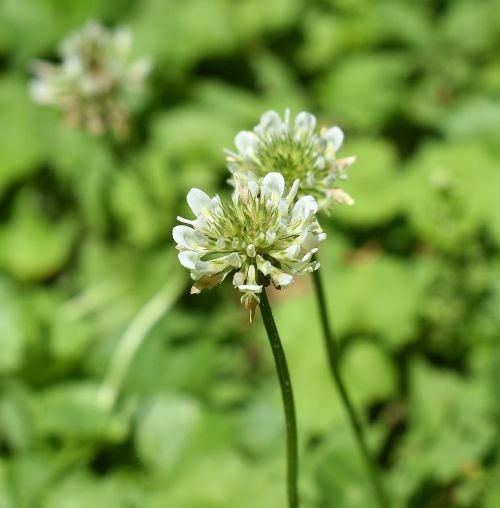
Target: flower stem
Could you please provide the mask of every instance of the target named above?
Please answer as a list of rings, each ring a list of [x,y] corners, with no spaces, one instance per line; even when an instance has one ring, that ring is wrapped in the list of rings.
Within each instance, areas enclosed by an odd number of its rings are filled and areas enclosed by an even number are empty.
[[[350,398],[340,372],[338,360],[338,345],[333,334],[328,315],[324,290],[319,269],[312,272],[320,313],[324,340],[331,372],[350,420],[359,448],[367,465],[370,477],[378,503],[381,508],[387,508],[390,506],[377,468],[374,461],[370,455],[360,420],[356,413],[354,406]]]
[[[108,411],[112,410],[126,377],[130,367],[139,349],[150,332],[174,304],[185,285],[182,275],[174,272],[164,286],[145,303],[129,324],[121,336],[98,394],[98,400],[102,407]]]
[[[287,472],[288,504],[289,508],[299,508],[298,488],[297,486],[298,478],[298,455],[297,430],[294,401],[291,381],[285,355],[272,313],[266,291],[264,288],[260,298],[260,309],[273,354],[280,385],[285,414],[287,439]]]

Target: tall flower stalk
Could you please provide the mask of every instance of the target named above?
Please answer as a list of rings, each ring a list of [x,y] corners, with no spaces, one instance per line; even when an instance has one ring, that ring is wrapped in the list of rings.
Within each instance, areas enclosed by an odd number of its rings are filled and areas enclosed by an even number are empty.
[[[235,180],[248,179],[263,179],[271,171],[278,171],[284,175],[286,185],[290,186],[298,179],[301,183],[299,193],[305,193],[314,196],[321,210],[329,214],[335,205],[353,205],[355,200],[337,185],[347,179],[347,169],[357,160],[354,156],[338,159],[337,154],[345,136],[338,126],[316,130],[317,120],[312,114],[305,112],[298,113],[292,123],[288,109],[283,120],[276,111],[264,112],[258,125],[251,131],[240,131],[235,138],[236,151],[226,150],[228,167]],[[350,421],[358,446],[367,466],[377,501],[381,508],[387,508],[389,505],[378,469],[369,451],[362,426],[340,372],[338,348],[333,335],[328,316],[326,300],[319,271],[313,271],[315,293],[319,306],[324,343],[331,373]]]
[[[316,219],[318,207],[315,199],[310,194],[295,200],[299,187],[298,180],[294,181],[285,196],[285,178],[279,173],[271,172],[264,176],[259,184],[251,178],[234,179],[235,189],[230,203],[223,203],[218,196],[210,197],[199,189],[191,189],[187,196],[187,202],[196,219],[177,218],[184,224],[173,227],[173,236],[177,244],[179,262],[188,269],[194,282],[190,293],[196,294],[207,288],[213,288],[232,273],[232,284],[242,293],[241,302],[249,311],[251,322],[254,318],[256,306],[259,305],[273,354],[280,384],[284,408],[287,434],[287,479],[289,508],[298,508],[298,450],[296,421],[291,381],[283,348],[271,311],[265,288],[272,283],[278,289],[285,289],[293,283],[295,276],[319,269],[319,263],[313,259],[319,245],[326,237]]]
[[[275,364],[280,384],[281,391],[285,414],[287,435],[286,439],[287,449],[287,487],[288,503],[290,508],[299,508],[298,483],[298,469],[299,463],[297,429],[293,391],[286,359],[276,325],[272,313],[266,291],[264,289],[260,302],[261,313],[274,357]]]
[[[363,427],[349,395],[341,374],[339,364],[339,348],[332,329],[327,308],[326,297],[323,286],[320,271],[314,271],[313,277],[315,292],[317,297],[324,341],[331,373],[338,390],[353,429],[356,441],[366,464],[377,500],[381,508],[389,508],[389,503],[378,470],[374,461],[370,454],[363,431]]]

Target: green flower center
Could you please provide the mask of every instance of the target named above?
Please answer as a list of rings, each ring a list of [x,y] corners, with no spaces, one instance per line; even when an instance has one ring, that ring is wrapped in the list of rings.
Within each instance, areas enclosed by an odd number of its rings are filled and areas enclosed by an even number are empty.
[[[317,152],[310,139],[298,140],[295,139],[289,134],[285,136],[277,136],[273,137],[268,140],[261,140],[258,147],[256,154],[257,163],[255,169],[256,175],[261,177],[270,172],[280,172],[284,177],[287,185],[291,185],[298,177],[302,182],[307,173],[315,167],[317,156]]]
[[[224,212],[223,216],[218,218],[218,228],[224,238],[237,238],[241,242],[240,245],[244,248],[249,244],[253,244],[258,248],[261,243],[262,237],[262,233],[274,229],[279,219],[277,208],[271,211],[267,210],[251,197],[246,204],[241,203],[237,206],[231,205],[229,207],[223,205]]]

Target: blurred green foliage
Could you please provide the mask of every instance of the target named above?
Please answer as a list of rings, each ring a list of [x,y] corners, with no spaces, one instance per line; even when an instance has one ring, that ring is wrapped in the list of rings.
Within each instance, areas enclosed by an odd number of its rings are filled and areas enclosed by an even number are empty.
[[[231,147],[236,131],[253,126],[265,109],[317,112],[322,124],[339,124],[347,134],[343,154],[359,156],[346,187],[356,200],[356,207],[340,208],[322,221],[329,237],[320,254],[332,313],[342,346],[342,367],[386,477],[395,508],[500,507],[499,393],[500,389],[500,167],[500,3],[496,0],[272,0],[73,0],[1,0],[0,13],[0,508],[156,508],[273,508],[284,506],[284,429],[277,382],[261,323],[250,326],[230,284],[195,297],[187,295],[188,273],[178,265],[170,236],[176,215],[186,213],[185,194],[191,186],[228,193],[222,147]],[[156,63],[147,93],[135,116],[134,136],[126,146],[66,129],[57,112],[31,104],[26,88],[30,65],[35,58],[54,58],[57,42],[90,18],[133,28],[136,55],[150,54]],[[374,506],[370,485],[326,365],[310,283],[305,277],[287,292],[272,295],[295,386],[301,441],[301,490],[304,508],[369,508]]]

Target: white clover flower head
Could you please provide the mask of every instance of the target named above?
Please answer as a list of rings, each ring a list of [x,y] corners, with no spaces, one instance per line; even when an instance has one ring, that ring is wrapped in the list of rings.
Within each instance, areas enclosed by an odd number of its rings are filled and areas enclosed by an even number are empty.
[[[287,186],[291,186],[296,179],[300,180],[301,194],[314,196],[320,208],[329,211],[333,203],[353,205],[355,201],[345,192],[336,186],[337,182],[347,179],[347,170],[357,159],[353,156],[342,159],[336,157],[344,138],[342,130],[338,126],[316,130],[317,122],[315,116],[307,112],[300,112],[291,123],[290,118],[290,111],[286,110],[284,119],[275,111],[268,111],[263,114],[258,125],[251,131],[240,131],[235,138],[236,153],[226,149],[228,168],[234,175],[259,181],[269,172],[278,172],[284,175]]]
[[[124,28],[112,32],[97,22],[91,20],[79,31],[72,34],[61,43],[59,50],[61,63],[57,65],[42,61],[36,62],[34,66],[35,77],[29,84],[30,95],[34,101],[44,105],[52,105],[62,110],[68,124],[86,129],[93,134],[100,135],[109,129],[119,136],[125,136],[128,128],[129,99],[142,91],[145,80],[151,69],[151,62],[145,57],[130,64],[129,57],[132,41],[130,32]]]
[[[194,284],[190,293],[199,293],[202,289],[211,288],[223,281],[229,273],[233,273],[233,284],[242,294],[241,301],[250,312],[250,320],[253,320],[256,306],[260,300],[258,296],[271,281],[277,289],[286,288],[294,282],[294,276],[318,269],[320,264],[312,258],[317,251],[319,243],[326,238],[316,219],[317,204],[313,196],[304,196],[293,203],[299,187],[298,179],[285,197],[285,181],[281,174],[273,172],[265,175],[260,184],[253,180],[235,178],[235,189],[230,204],[224,204],[217,195],[211,198],[201,190],[194,188],[187,194],[187,202],[196,218],[192,220],[177,217],[184,224],[173,227],[173,237],[177,244],[181,264],[190,270]]]

